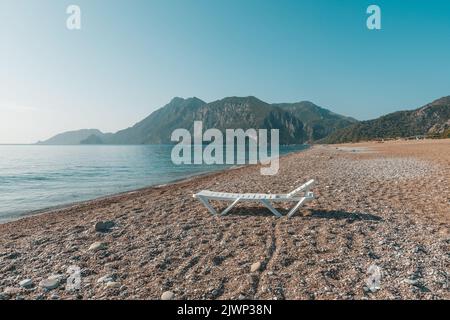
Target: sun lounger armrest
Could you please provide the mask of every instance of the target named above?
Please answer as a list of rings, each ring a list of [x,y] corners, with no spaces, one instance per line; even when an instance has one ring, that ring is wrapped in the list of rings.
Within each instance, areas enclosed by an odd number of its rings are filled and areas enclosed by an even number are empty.
[[[315,182],[312,178],[311,180],[310,180],[298,188],[287,194],[287,198],[288,196],[289,198],[293,197],[297,194],[301,192],[303,192],[308,193],[310,188],[312,188]]]
[[[209,191],[203,190],[195,194],[193,194],[193,198],[197,198],[201,196],[205,196],[208,192]]]

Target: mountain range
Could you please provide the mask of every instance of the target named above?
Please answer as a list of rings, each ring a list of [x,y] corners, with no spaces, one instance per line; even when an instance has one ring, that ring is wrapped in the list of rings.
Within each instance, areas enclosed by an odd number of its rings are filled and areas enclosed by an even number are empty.
[[[47,145],[68,144],[171,144],[171,133],[178,128],[184,128],[192,132],[194,121],[203,121],[203,129],[216,128],[224,132],[227,129],[280,129],[280,144],[325,143],[339,143],[378,139],[404,137],[422,135],[438,137],[448,137],[450,125],[450,96],[442,98],[415,110],[395,112],[373,120],[361,121],[338,114],[307,101],[295,103],[280,103],[270,104],[252,96],[247,97],[229,97],[209,103],[195,97],[185,99],[177,97],[171,100],[168,104],[152,113],[146,118],[132,126],[114,133],[104,133],[96,129],[85,129],[61,133],[47,140],[37,143]]]
[[[203,101],[195,97],[186,99],[177,97],[171,100],[168,104],[152,113],[147,117],[133,126],[115,133],[104,133],[95,129],[86,129],[59,134],[38,144],[171,144],[171,133],[178,128],[184,128],[192,132],[194,121],[202,120],[204,130],[211,128],[216,128],[224,132],[227,129],[280,129],[280,144],[300,144],[324,138],[337,129],[344,128],[357,122],[357,120],[334,113],[307,101],[295,103],[270,104],[252,96],[247,97],[229,97],[209,103]]]

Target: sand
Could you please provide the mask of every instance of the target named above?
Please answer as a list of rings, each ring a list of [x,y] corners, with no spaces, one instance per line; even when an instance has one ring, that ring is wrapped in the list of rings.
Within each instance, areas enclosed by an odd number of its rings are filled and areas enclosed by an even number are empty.
[[[160,299],[162,295],[176,299],[449,299],[450,247],[450,140],[401,141],[322,146],[314,146],[310,150],[282,157],[279,175],[262,177],[256,165],[212,174],[161,187],[150,188],[75,205],[0,225],[0,299]],[[224,217],[213,217],[191,194],[203,189],[218,191],[279,193],[287,192],[311,178],[318,182],[314,190],[317,199],[309,203],[292,218],[277,218],[261,206],[244,203]],[[80,267],[80,290],[66,290],[67,269],[71,266]],[[101,221],[113,221],[113,228],[97,232],[94,225]],[[44,289],[41,285],[49,284],[56,284],[56,289]],[[26,284],[27,288],[21,287],[19,282],[30,279]]]

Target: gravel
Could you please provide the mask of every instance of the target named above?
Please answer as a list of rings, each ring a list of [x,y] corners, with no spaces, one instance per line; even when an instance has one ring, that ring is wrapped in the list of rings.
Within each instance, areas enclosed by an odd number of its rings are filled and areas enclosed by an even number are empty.
[[[283,157],[280,162],[280,173],[275,176],[261,176],[257,166],[239,168],[196,178],[170,185],[136,191],[75,205],[67,208],[0,225],[0,299],[162,299],[164,294],[173,299],[449,299],[450,241],[449,207],[450,191],[450,140],[357,145],[371,152],[357,152],[338,150],[333,146],[316,146],[308,151]],[[311,178],[316,180],[315,198],[290,219],[277,218],[261,206],[247,203],[240,204],[225,217],[214,217],[191,195],[203,189],[234,192],[287,192]],[[67,271],[71,266],[79,267],[80,287],[72,291],[65,290]],[[96,230],[95,223],[113,221],[115,225],[107,231]],[[27,288],[21,287],[20,281],[29,279],[40,285]],[[372,281],[378,267],[381,275],[378,281]],[[278,209],[284,213],[290,208],[281,204]]]

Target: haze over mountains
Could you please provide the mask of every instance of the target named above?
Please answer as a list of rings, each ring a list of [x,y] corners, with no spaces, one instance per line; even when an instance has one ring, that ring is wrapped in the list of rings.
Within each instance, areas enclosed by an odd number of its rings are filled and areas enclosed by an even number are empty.
[[[186,99],[176,97],[166,105],[133,126],[115,133],[103,133],[96,129],[84,129],[59,134],[38,144],[168,144],[173,143],[170,139],[172,133],[175,129],[184,128],[192,132],[194,121],[203,121],[203,129],[216,128],[224,132],[227,129],[280,129],[280,144],[297,144],[318,142],[323,143],[333,143],[424,135],[431,135],[441,137],[448,137],[450,125],[450,96],[439,99],[416,110],[395,112],[373,120],[359,122],[355,119],[334,113],[311,102],[269,104],[252,96],[247,97],[229,97],[209,103],[203,101],[195,97]]]

